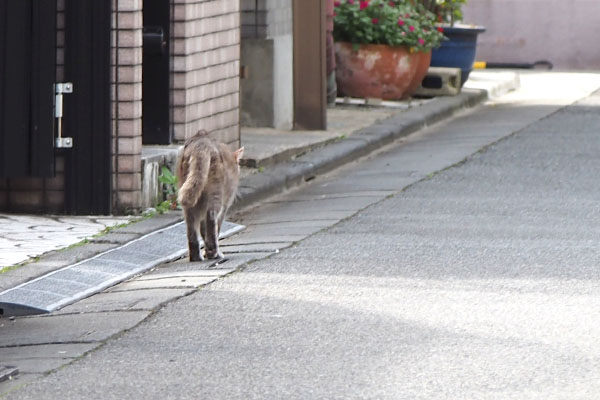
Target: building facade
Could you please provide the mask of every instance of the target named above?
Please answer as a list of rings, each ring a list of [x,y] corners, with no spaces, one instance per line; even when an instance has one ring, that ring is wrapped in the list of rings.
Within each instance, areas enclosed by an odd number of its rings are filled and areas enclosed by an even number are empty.
[[[200,129],[206,129],[213,137],[234,147],[240,144],[240,109],[239,81],[240,61],[240,10],[238,1],[222,0],[156,0],[144,2],[140,0],[22,0],[21,2],[0,2],[0,53],[6,60],[7,67],[0,88],[2,96],[0,122],[3,149],[0,173],[0,211],[88,214],[126,213],[140,210],[142,205],[142,145],[178,143],[192,136]],[[52,75],[50,79],[24,88],[22,117],[15,117],[7,101],[12,91],[11,76],[21,69],[28,71],[20,86],[25,86],[43,55]],[[60,122],[62,136],[72,138],[72,147],[56,147],[53,140],[58,136],[59,124],[53,115],[54,83],[72,82],[74,92],[63,94],[64,114]],[[50,50],[14,58],[13,43],[23,37],[30,41],[20,45],[45,46]],[[56,17],[51,26],[43,29],[54,34],[50,41],[39,33],[40,14],[52,11]],[[49,143],[38,145],[40,133],[34,116],[42,112],[45,138],[53,136]],[[37,159],[49,159],[45,168],[36,166]],[[10,23],[12,18],[28,21],[18,26]],[[35,108],[40,96],[45,107]]]

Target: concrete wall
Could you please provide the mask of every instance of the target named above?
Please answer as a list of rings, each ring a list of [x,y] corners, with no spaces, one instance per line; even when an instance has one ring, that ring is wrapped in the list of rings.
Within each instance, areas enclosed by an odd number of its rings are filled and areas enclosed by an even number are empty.
[[[241,81],[242,101],[241,123],[246,126],[261,127],[273,127],[281,129],[291,129],[293,125],[293,71],[292,0],[241,0],[242,36],[242,65],[248,68],[249,76]]]
[[[597,42],[600,37],[600,0],[469,0],[464,9],[464,22],[486,26],[487,32],[479,36],[477,59],[484,61],[507,62],[534,62],[538,60],[549,60],[559,69],[600,69],[600,47]]]

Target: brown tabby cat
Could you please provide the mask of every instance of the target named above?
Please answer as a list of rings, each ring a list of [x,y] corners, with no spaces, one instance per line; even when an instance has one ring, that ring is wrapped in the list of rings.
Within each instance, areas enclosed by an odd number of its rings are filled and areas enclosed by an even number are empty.
[[[187,140],[179,157],[177,173],[180,186],[178,200],[183,208],[187,229],[187,235],[190,261],[203,261],[199,246],[199,232],[203,238],[205,246],[205,254],[208,259],[222,258],[223,256],[218,247],[218,238],[221,226],[227,211],[234,199],[239,179],[239,162],[243,154],[243,147],[233,152],[226,145],[216,142],[210,138],[205,130],[201,130],[193,137]]]

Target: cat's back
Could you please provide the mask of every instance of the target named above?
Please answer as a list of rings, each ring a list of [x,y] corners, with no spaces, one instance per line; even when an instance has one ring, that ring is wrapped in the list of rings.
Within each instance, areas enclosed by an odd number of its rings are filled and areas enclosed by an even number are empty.
[[[183,157],[196,155],[197,156],[206,155],[213,156],[219,152],[219,150],[216,142],[205,133],[201,132],[186,140],[184,147]]]

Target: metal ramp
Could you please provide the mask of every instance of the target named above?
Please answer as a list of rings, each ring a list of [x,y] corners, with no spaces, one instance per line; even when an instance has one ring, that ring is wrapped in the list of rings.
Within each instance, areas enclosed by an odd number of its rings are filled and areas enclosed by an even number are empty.
[[[183,257],[187,252],[186,227],[184,221],[146,235],[118,247],[99,254],[93,257],[52,272],[0,293],[0,317],[46,314],[94,294],[156,266]],[[244,226],[224,221],[219,238],[223,239],[243,230]]]

